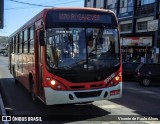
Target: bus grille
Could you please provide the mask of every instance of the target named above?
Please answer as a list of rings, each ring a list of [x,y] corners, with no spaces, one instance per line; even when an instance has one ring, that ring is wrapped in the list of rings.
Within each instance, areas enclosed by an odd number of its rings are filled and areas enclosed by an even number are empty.
[[[97,91],[83,92],[75,92],[76,97],[79,98],[85,98],[92,97],[96,97],[100,96],[102,91],[100,90],[101,91]]]

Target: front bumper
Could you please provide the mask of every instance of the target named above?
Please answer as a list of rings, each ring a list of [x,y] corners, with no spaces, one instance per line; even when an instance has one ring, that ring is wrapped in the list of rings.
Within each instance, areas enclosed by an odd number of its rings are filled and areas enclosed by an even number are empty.
[[[118,85],[111,87],[102,88],[98,89],[87,90],[75,91],[77,90],[71,91],[59,91],[53,90],[53,89],[49,87],[45,87],[44,89],[45,95],[46,105],[64,104],[77,103],[79,103],[88,102],[100,100],[111,99],[120,98],[122,95],[122,83],[121,81]],[[110,92],[113,91],[117,91],[115,90],[121,91],[117,94],[111,95]],[[78,95],[76,94],[81,94],[79,95]],[[85,95],[86,92],[86,97]],[[82,94],[84,95],[80,95]]]

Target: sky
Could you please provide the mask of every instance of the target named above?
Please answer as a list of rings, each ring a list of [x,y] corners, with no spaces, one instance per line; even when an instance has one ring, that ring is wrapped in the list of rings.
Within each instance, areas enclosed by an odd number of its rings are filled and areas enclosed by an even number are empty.
[[[46,7],[37,7],[29,5],[18,3],[11,0],[4,0],[4,25],[3,29],[0,29],[0,36],[9,36],[11,34],[24,24],[38,13]],[[28,3],[35,4],[39,4],[45,6],[62,7],[84,7],[84,0],[14,0],[16,1]]]

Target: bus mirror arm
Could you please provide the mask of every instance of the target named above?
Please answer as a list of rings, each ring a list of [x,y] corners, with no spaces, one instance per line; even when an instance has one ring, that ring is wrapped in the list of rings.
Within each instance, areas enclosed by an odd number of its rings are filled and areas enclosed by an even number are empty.
[[[39,33],[39,37],[38,35],[39,39],[39,42],[41,46],[45,46],[44,33],[44,31],[42,29]]]

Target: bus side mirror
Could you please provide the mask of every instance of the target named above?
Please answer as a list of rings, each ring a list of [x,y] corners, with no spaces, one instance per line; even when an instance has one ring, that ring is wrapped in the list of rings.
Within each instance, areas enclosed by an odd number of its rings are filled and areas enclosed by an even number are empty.
[[[39,39],[39,42],[41,46],[45,46],[44,33],[44,31],[42,29],[39,33],[39,37],[38,35]]]

